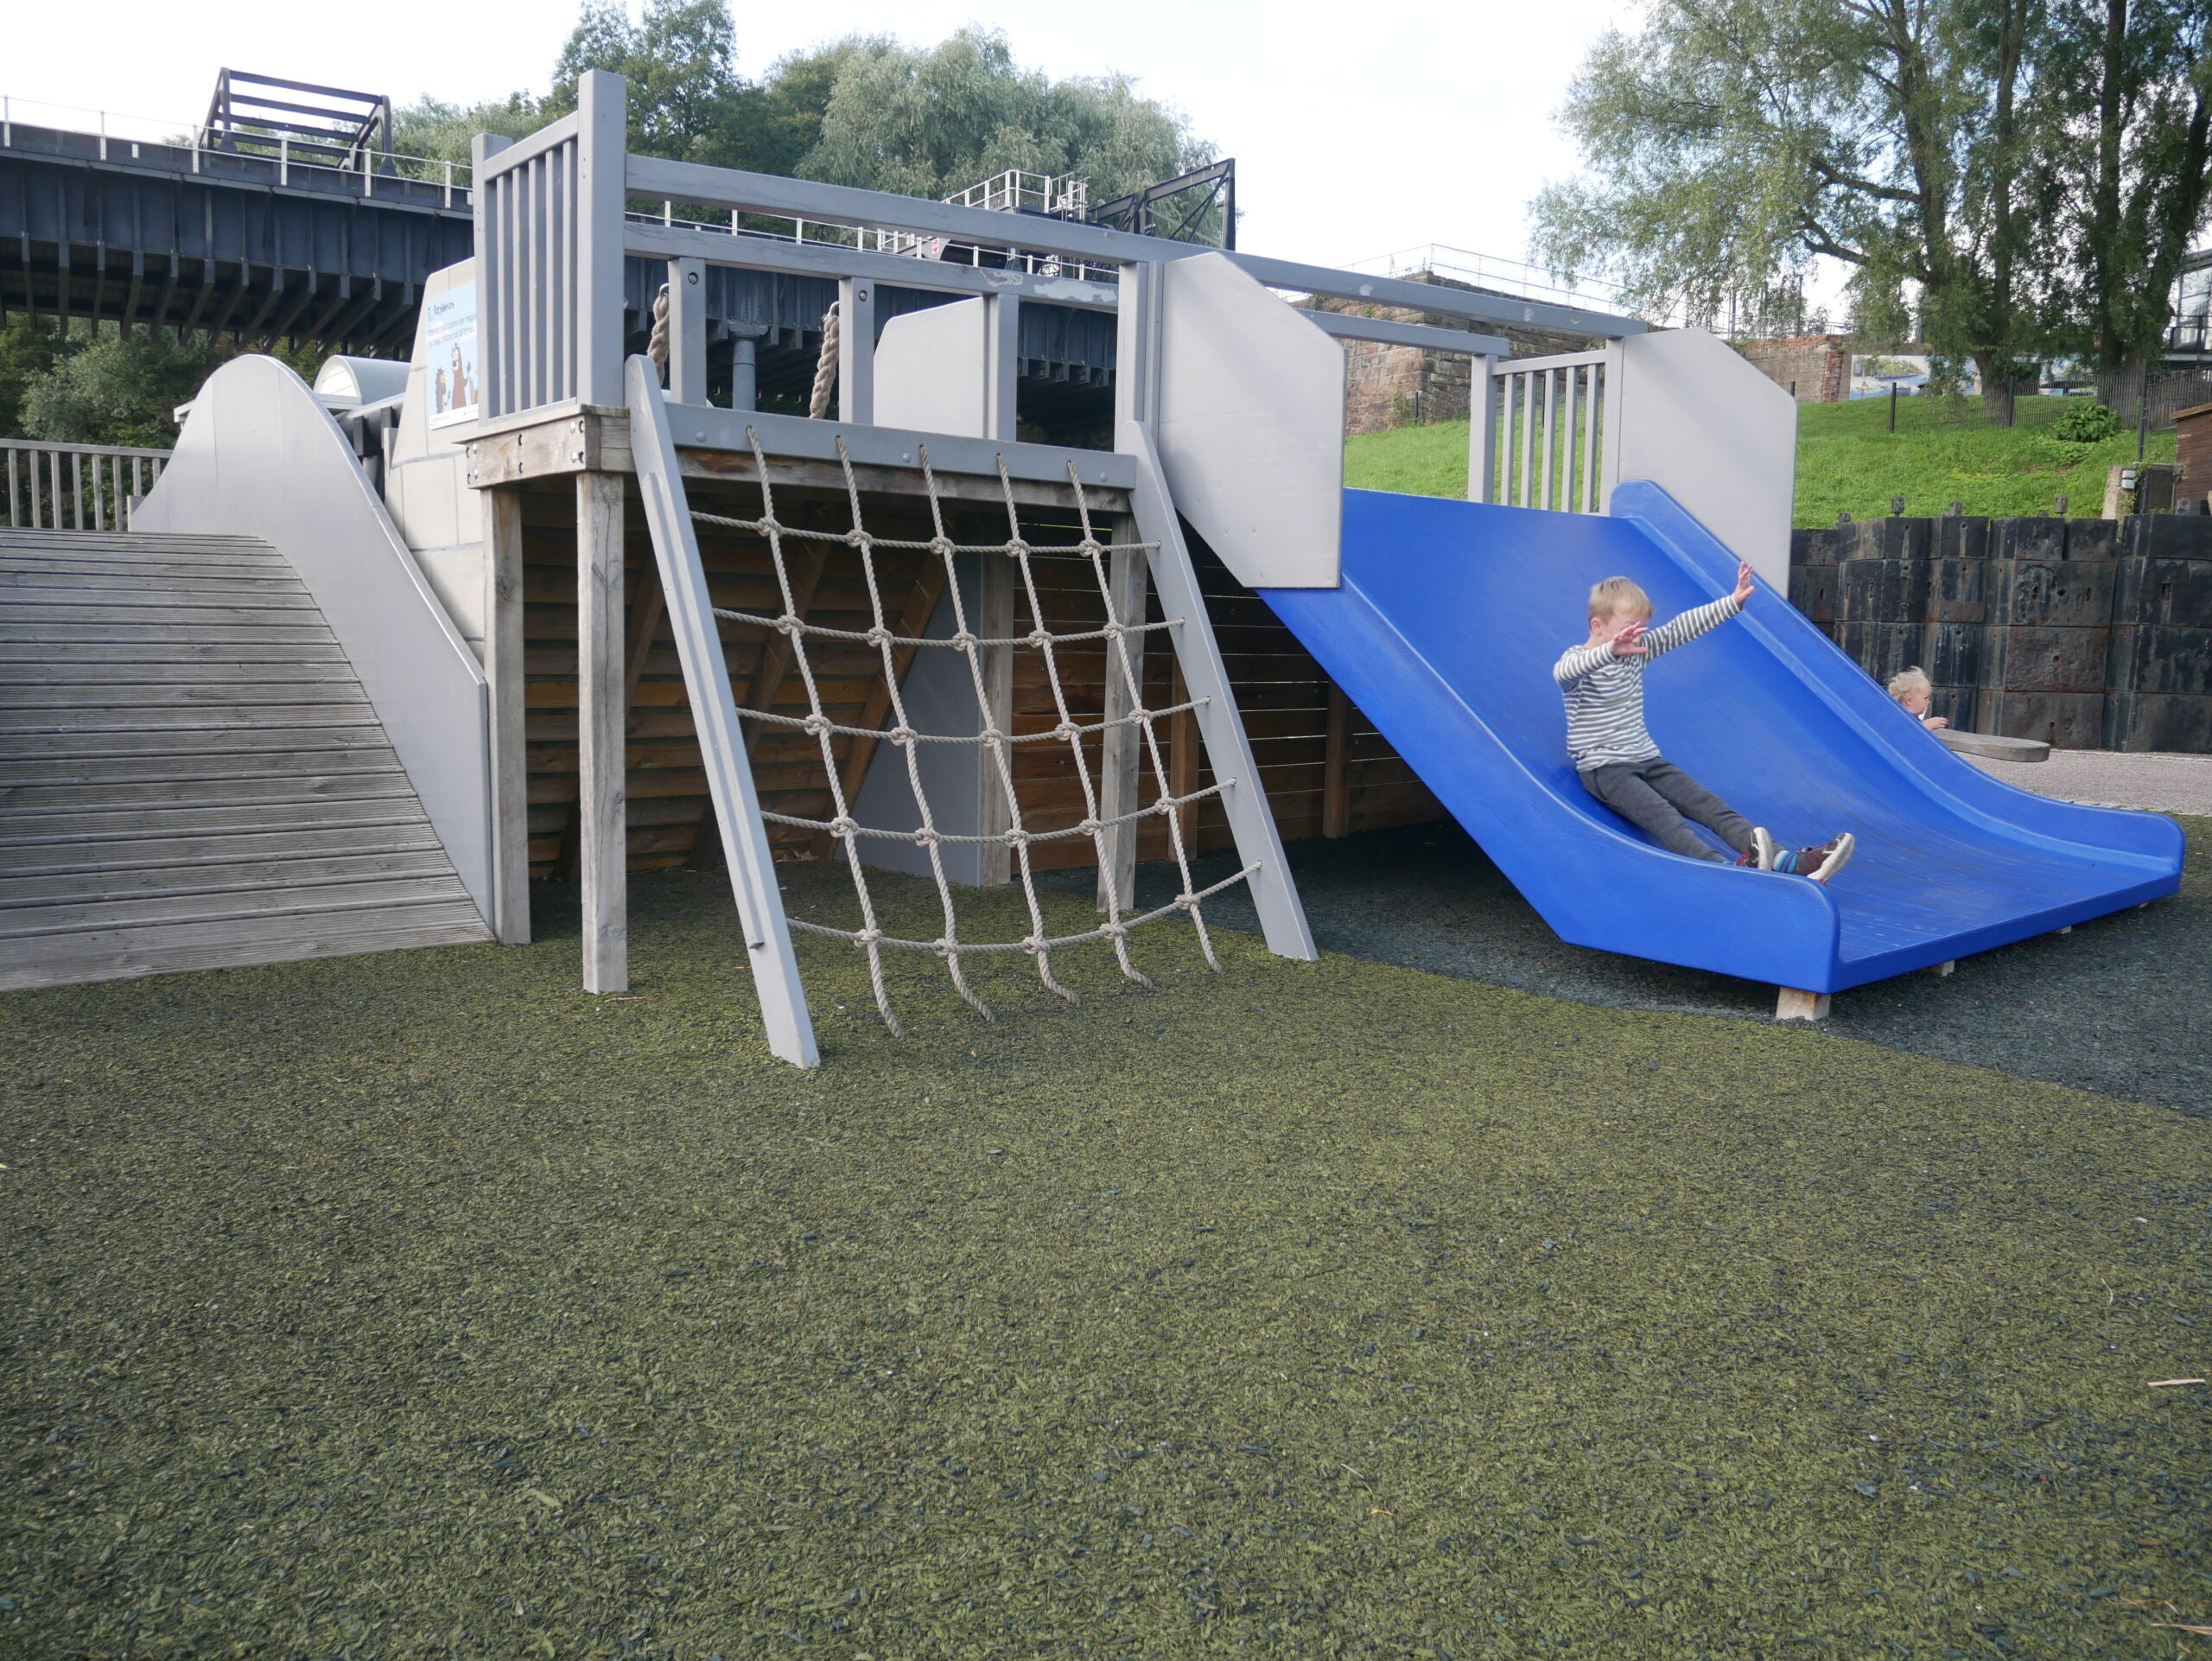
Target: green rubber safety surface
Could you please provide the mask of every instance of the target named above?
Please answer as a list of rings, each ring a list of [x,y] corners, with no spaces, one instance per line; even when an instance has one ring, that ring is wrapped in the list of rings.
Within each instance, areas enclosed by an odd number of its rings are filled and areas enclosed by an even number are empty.
[[[0,1002],[0,1212],[10,1269],[0,1544],[0,1651],[29,1656],[1001,1657],[1646,1655],[2171,1656],[2178,1623],[2209,1625],[2207,1388],[2148,1385],[2212,1372],[2212,1167],[2207,1121],[1802,1030],[1573,1004],[1347,957],[1294,965],[1226,932],[1217,977],[1174,926],[1137,938],[1158,992],[1125,987],[1096,945],[1060,965],[1086,1002],[1070,1010],[1007,960],[986,977],[998,1024],[967,1015],[927,959],[897,966],[904,1042],[874,1024],[856,953],[804,942],[826,1065],[802,1076],[763,1052],[725,888],[683,874],[637,882],[632,998],[578,993],[573,916],[534,948],[466,947],[10,995]],[[846,918],[835,871],[789,874],[798,915]],[[1014,895],[969,896],[979,936],[1028,932]],[[936,932],[925,894],[891,882],[894,927]],[[1087,906],[1048,895],[1054,932],[1089,926]]]

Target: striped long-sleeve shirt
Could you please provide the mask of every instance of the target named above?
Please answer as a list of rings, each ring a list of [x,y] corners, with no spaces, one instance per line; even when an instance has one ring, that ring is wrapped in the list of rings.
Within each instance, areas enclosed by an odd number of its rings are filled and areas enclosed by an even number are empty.
[[[1647,729],[1643,716],[1643,671],[1649,660],[1694,640],[1737,615],[1743,606],[1732,595],[1684,613],[1643,636],[1643,654],[1616,658],[1606,644],[1588,644],[1570,648],[1555,665],[1554,674],[1566,701],[1569,756],[1580,772],[1609,765],[1638,763],[1659,759],[1661,753]]]

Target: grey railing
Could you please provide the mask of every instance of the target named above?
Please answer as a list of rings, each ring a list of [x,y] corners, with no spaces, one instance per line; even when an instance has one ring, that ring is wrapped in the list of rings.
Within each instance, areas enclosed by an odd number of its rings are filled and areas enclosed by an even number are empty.
[[[1590,513],[1602,512],[1617,474],[1617,401],[1608,396],[1618,383],[1621,357],[1618,346],[1599,351],[1489,363],[1488,388],[1476,388],[1477,417],[1471,436],[1469,500],[1548,510]]]
[[[619,77],[591,71],[580,80],[578,111],[520,143],[480,137],[474,166],[484,424],[490,429],[568,404],[621,405],[623,260],[632,255],[670,264],[670,399],[679,405],[706,402],[703,269],[710,264],[828,278],[840,284],[840,420],[874,425],[870,364],[879,283],[957,296],[984,296],[996,309],[1031,302],[1114,312],[1128,308],[1133,274],[1214,250],[1107,227],[634,155],[626,151],[625,86]],[[1315,309],[1312,322],[1334,336],[1503,359],[1510,344],[1476,328],[1503,324],[1612,340],[1645,330],[1643,321],[1570,304],[1479,292],[1235,252],[1223,256],[1271,289],[1445,319],[1451,328]],[[1002,266],[912,258],[914,246],[938,242],[1008,251]],[[1116,379],[1125,386],[1144,381],[1140,334],[1122,330]],[[728,217],[728,226],[677,219],[675,205]],[[764,221],[794,225],[790,238],[739,228]],[[1111,270],[1116,282],[1090,280],[1090,273]],[[626,213],[630,201],[658,212]]]
[[[0,148],[231,180],[448,208],[470,207],[470,170],[448,161],[364,150],[332,162],[327,148],[302,141],[296,147],[289,134],[271,136],[255,151],[219,144],[194,123],[149,118],[0,95]]]
[[[173,452],[161,449],[94,446],[17,439],[0,439],[0,467],[4,467],[8,528],[83,531],[129,530],[131,506],[149,490],[168,464]]]

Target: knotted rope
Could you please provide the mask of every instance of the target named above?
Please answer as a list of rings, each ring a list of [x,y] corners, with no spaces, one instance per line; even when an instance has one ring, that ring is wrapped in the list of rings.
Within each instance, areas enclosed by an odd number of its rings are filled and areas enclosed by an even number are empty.
[[[885,984],[882,954],[889,949],[931,952],[942,958],[958,996],[987,1021],[995,1017],[968,983],[961,960],[969,954],[1024,951],[1034,958],[1041,983],[1071,1003],[1080,1000],[1053,976],[1052,953],[1084,942],[1108,941],[1126,978],[1151,986],[1129,958],[1126,938],[1133,928],[1166,916],[1188,915],[1209,967],[1220,969],[1201,910],[1202,901],[1254,874],[1249,867],[1202,890],[1195,889],[1179,809],[1222,793],[1234,780],[1177,796],[1156,725],[1165,716],[1200,711],[1205,698],[1147,710],[1130,641],[1153,631],[1181,629],[1184,619],[1154,623],[1121,618],[1115,605],[1108,555],[1156,550],[1157,543],[1103,543],[1096,537],[1085,490],[1072,462],[1068,469],[1083,532],[1075,544],[1033,544],[1025,538],[1003,457],[998,469],[1009,536],[1001,544],[957,544],[947,535],[938,488],[925,446],[918,453],[934,534],[925,541],[879,538],[867,531],[850,457],[841,436],[838,446],[849,510],[850,530],[828,532],[785,525],[777,517],[767,463],[756,432],[747,430],[762,493],[762,515],[752,520],[693,510],[696,521],[760,536],[772,557],[782,611],[778,616],[716,608],[716,618],[785,636],[807,704],[804,716],[741,708],[741,717],[808,733],[817,741],[832,803],[827,820],[763,812],[769,822],[827,833],[842,846],[859,902],[862,926],[852,931],[791,918],[791,927],[850,941],[867,953],[875,1006],[894,1035],[901,1031]],[[1111,857],[1108,833],[1156,816],[1163,820],[1180,879],[1179,893],[1167,904],[1138,914],[1125,913],[1119,894],[1109,894],[1107,920],[1094,929],[1066,936],[1048,935],[1030,852],[1039,843],[1088,836],[1103,868]],[[956,902],[940,850],[957,844],[1006,846],[1026,904],[1031,931],[1019,941],[976,942],[959,938]],[[908,842],[926,854],[943,920],[935,939],[898,939],[883,930],[859,849],[862,837]],[[923,745],[981,744],[1009,824],[1003,830],[971,835],[938,830],[918,760]],[[867,590],[872,627],[863,631],[831,628],[801,616],[785,552],[787,541],[841,542],[856,550]],[[931,734],[916,730],[906,709],[896,655],[899,648],[955,650],[965,659],[980,720],[975,734]],[[834,746],[839,737],[887,741],[901,757],[920,824],[912,830],[865,827],[853,817]],[[878,562],[879,550],[919,551],[941,563],[955,627],[950,638],[899,636],[888,627]],[[830,717],[808,645],[810,639],[874,646],[892,705],[882,730],[840,724]],[[1011,763],[1016,744],[1065,743],[1082,792],[1084,818],[1064,830],[1032,831],[1025,822]],[[1039,654],[1058,720],[1049,730],[1020,735],[995,729],[985,667],[985,649],[1029,650]],[[985,638],[970,628],[956,560],[963,553],[1009,560],[1036,627],[1025,634]],[[1136,728],[1158,791],[1154,800],[1134,811],[1103,818],[1085,739],[1118,727]],[[1041,556],[1080,557],[1092,569],[1104,609],[1103,627],[1058,633],[1046,627],[1033,562]],[[1104,642],[1109,675],[1120,677],[1129,713],[1094,722],[1079,721],[1069,704],[1058,652],[1069,644]],[[835,376],[836,308],[824,319],[824,344],[814,392],[814,414],[823,415]]]

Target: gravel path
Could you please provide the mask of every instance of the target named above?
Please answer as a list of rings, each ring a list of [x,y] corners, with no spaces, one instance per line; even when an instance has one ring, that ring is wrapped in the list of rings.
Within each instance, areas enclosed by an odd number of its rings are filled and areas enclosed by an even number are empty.
[[[2172,899],[1963,960],[1951,977],[1914,975],[1837,995],[1827,1031],[1893,1048],[2212,1116],[2212,1015],[2204,990],[2212,984],[2212,824],[2196,823],[2183,893]],[[1291,844],[1290,856],[1319,945],[1325,950],[1606,1007],[1770,1020],[1775,990],[1763,984],[1575,947],[1561,942],[1464,832],[1447,823]],[[1230,928],[1257,929],[1241,888],[1208,903],[1208,915]],[[1139,901],[1160,905],[1175,892],[1171,865],[1141,869]],[[1201,887],[1236,869],[1226,854],[1202,861]],[[1090,870],[1059,875],[1055,884],[1087,893],[1096,878]],[[2137,763],[2168,758],[2108,757]]]
[[[2055,750],[2045,762],[2026,765],[1970,758],[1985,772],[2016,787],[2052,798],[2096,805],[2126,806],[2177,814],[2212,817],[2212,755]]]

